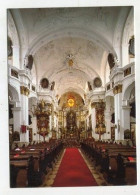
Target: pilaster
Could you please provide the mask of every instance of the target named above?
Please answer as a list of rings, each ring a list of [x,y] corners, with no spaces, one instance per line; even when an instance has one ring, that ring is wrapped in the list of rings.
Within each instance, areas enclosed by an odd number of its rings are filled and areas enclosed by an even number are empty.
[[[114,98],[115,110],[115,127],[116,125],[115,132],[115,140],[120,140],[124,139],[124,138],[122,134],[122,85],[120,84],[118,85],[116,85],[113,90],[114,94]]]
[[[21,112],[21,107],[16,107],[12,109],[13,113],[13,123],[14,125],[13,130],[19,132],[20,134],[21,122],[20,114]]]
[[[124,131],[127,129],[131,130],[130,129],[130,115],[131,107],[129,105],[125,106],[127,105],[123,105],[122,108],[122,133],[123,135],[121,136],[124,136]]]
[[[96,139],[98,139],[98,135],[95,133],[96,121],[96,115],[95,106],[93,103],[91,106],[92,111],[91,109],[92,118],[91,116],[92,120],[92,136]]]
[[[105,110],[105,120],[106,132],[103,136],[104,139],[111,139],[111,113],[108,109],[106,112]]]
[[[28,100],[29,90],[28,91],[27,87],[21,86],[21,125],[25,125],[27,127],[29,125],[28,116],[28,108],[29,108],[28,104]],[[29,133],[26,128],[26,133],[22,133],[21,131],[21,142],[29,142]]]
[[[32,122],[33,136],[33,141],[39,141],[39,134],[36,132],[38,132],[37,125],[37,118],[35,117],[33,117],[31,118]]]
[[[19,58],[20,54],[19,56],[19,50],[20,50],[19,46],[14,45],[13,47],[12,45],[13,51],[13,66],[18,67],[16,68],[20,68],[19,64],[20,64]]]

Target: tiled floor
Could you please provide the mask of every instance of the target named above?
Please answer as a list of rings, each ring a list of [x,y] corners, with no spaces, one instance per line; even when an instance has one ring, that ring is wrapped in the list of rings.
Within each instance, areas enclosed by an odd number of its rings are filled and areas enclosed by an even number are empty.
[[[82,152],[79,148],[79,150],[85,161],[92,174],[96,181],[99,186],[106,186],[111,185],[107,183],[103,177],[103,175],[99,172],[99,168],[101,167],[96,167],[94,166],[92,161],[88,158],[86,157],[84,153],[82,153]],[[41,187],[51,187],[53,183],[59,168],[61,162],[65,152],[65,149],[60,155],[57,161],[53,166],[53,168],[48,170],[48,174],[45,177],[44,182]]]
[[[95,167],[93,161],[92,163],[91,159],[84,155],[86,154],[82,153],[83,152],[79,149],[80,152],[83,157],[83,158],[85,161],[92,174],[96,181],[99,186],[107,186],[111,185],[107,183],[102,174],[100,171],[100,167],[98,166]]]
[[[59,168],[61,162],[65,152],[65,149],[60,155],[58,158],[57,162],[53,164],[53,168],[48,170],[48,172],[46,176],[45,177],[43,185],[40,187],[51,187],[53,183]]]

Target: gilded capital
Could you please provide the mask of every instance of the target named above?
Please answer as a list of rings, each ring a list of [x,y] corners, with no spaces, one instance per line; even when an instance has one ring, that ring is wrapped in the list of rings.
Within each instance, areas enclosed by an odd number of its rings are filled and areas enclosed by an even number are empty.
[[[26,86],[25,88],[25,95],[28,96],[30,92],[28,88]]]
[[[20,92],[23,96],[24,95],[24,91],[25,87],[24,86],[20,86]]]
[[[122,93],[122,84],[119,84],[113,88],[113,91],[114,95],[119,94],[117,93]]]
[[[122,84],[119,84],[118,87],[118,93],[122,93]]]
[[[96,106],[96,102],[92,102],[94,103],[91,103],[91,108],[95,108]]]
[[[20,86],[20,91],[22,95],[24,95],[28,96],[30,92],[28,88],[24,86]]]

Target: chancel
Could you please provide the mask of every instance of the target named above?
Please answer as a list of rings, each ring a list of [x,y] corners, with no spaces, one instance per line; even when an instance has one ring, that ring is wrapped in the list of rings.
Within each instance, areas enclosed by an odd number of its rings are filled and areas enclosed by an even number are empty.
[[[10,187],[14,188],[25,187],[62,187],[136,185],[137,184],[136,135],[135,92],[135,57],[134,12],[133,7],[129,6],[117,7],[112,7],[46,8],[20,9],[8,9],[7,14],[8,21],[7,23],[8,33],[7,37],[8,47],[8,68],[9,78],[8,82],[9,98],[9,136],[10,158]]]

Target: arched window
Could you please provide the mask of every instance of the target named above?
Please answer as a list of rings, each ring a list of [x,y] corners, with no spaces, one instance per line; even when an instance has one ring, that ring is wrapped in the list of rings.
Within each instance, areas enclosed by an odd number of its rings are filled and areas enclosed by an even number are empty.
[[[96,77],[93,82],[94,87],[97,88],[101,87],[102,86],[102,82],[100,78],[98,77]]]
[[[40,83],[42,88],[48,88],[49,84],[49,82],[47,78],[43,78],[41,81],[41,83]]]
[[[13,53],[12,45],[13,45],[11,40],[8,36],[8,57],[12,57]]]
[[[13,65],[13,50],[12,45],[13,45],[12,41],[8,35],[7,45],[8,43],[7,47],[8,49],[7,53],[8,51],[8,63],[9,65]]]
[[[92,91],[92,87],[89,81],[87,82],[89,91]]]
[[[112,53],[109,53],[108,58],[108,63],[111,70],[113,68],[115,64],[114,57]]]
[[[28,57],[28,62],[26,66],[26,68],[30,69],[31,71],[33,64],[33,57],[34,56],[30,55]]]
[[[129,56],[133,58],[134,56],[135,58],[135,40],[133,35],[129,41]]]

